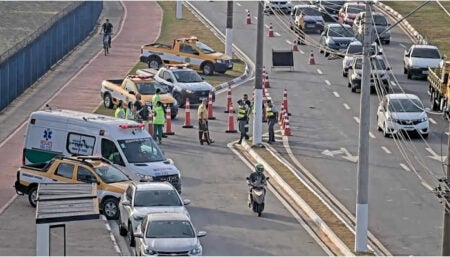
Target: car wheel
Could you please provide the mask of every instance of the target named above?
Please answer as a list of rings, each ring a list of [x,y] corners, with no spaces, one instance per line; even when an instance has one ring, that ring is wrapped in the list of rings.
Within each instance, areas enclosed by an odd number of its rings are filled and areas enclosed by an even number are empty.
[[[322,54],[324,52],[322,48],[320,48],[319,53]]]
[[[383,133],[384,137],[389,137],[389,133],[387,133],[387,126],[385,122],[384,124]]]
[[[325,58],[326,56],[327,58],[330,54],[330,52],[326,51],[324,53]]]
[[[107,93],[106,92],[103,99],[104,103],[104,106],[109,109],[112,109],[113,108],[113,104],[111,95]]]
[[[377,116],[377,129],[378,131],[382,131],[382,129],[380,125],[379,124],[379,120]]]
[[[132,227],[131,222],[129,222],[128,227],[128,237],[130,244],[131,247],[134,247],[135,245],[135,240],[133,231]]]
[[[203,74],[207,76],[210,76],[214,74],[214,68],[212,64],[208,62],[209,63],[205,63],[202,69]]]
[[[408,72],[407,68],[405,66],[404,68],[404,74],[407,74]]]
[[[180,93],[175,93],[173,96],[178,103],[179,105],[179,107],[184,107],[185,105],[185,101],[187,100],[183,99],[182,98],[182,97]]]
[[[148,66],[149,68],[157,70],[161,67],[162,63],[161,59],[159,57],[155,56],[151,56],[149,59]]]
[[[28,191],[28,199],[30,204],[34,207],[36,207],[37,203],[37,186],[32,186]]]
[[[119,203],[118,199],[114,198],[108,198],[104,200],[102,205],[103,207],[103,212],[107,219],[118,219],[119,215],[119,210],[118,203]]]
[[[385,44],[388,45],[390,44],[390,40],[385,40]]]
[[[350,84],[351,90],[351,92],[356,93],[356,88],[351,85]]]
[[[125,236],[129,233],[128,232],[123,223],[120,222],[119,227],[119,233],[121,236]]]
[[[429,133],[424,134],[422,135],[424,139],[428,138]]]
[[[409,69],[407,72],[407,77],[408,79],[412,79],[412,73]]]
[[[343,71],[342,74],[343,77],[347,77],[348,73],[347,75],[347,72]]]

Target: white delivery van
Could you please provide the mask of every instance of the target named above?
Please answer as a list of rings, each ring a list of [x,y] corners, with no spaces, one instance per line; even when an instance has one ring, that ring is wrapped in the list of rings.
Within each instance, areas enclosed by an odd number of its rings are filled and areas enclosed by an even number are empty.
[[[58,110],[46,108],[46,110],[31,113],[26,133],[23,154],[23,164],[27,164],[48,162],[57,155],[94,155],[101,156],[123,167],[123,171],[136,181],[168,181],[181,193],[181,179],[180,172],[171,160],[166,158],[164,154],[145,129],[143,124],[128,120],[90,113],[67,110]]]

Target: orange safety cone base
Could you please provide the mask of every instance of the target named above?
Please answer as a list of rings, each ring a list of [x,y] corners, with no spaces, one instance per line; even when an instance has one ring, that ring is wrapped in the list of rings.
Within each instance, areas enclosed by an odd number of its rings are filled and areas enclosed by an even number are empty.
[[[224,132],[229,133],[237,133],[237,130],[227,130]]]
[[[224,113],[229,113],[229,110],[225,110]],[[232,113],[236,113],[233,109]]]
[[[183,125],[182,128],[193,128],[193,125]]]
[[[163,137],[169,135],[175,135],[175,132],[163,132]]]
[[[215,117],[208,117],[208,120],[215,120],[217,118]]]

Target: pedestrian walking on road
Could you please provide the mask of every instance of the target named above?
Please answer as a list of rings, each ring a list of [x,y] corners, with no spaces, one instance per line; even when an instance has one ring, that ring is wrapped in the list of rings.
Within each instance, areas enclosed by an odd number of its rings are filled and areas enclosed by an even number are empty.
[[[122,100],[119,100],[118,105],[117,103],[117,107],[115,111],[115,118],[118,118],[125,119],[125,111],[123,107],[123,103]]]
[[[273,104],[271,100],[268,100],[267,103],[267,107],[266,111],[267,115],[268,129],[269,136],[268,143],[270,144],[274,142],[275,142],[274,127],[277,121],[278,113],[277,109]]]
[[[199,129],[198,133],[199,137],[199,141],[202,146],[205,141],[208,145],[214,142],[210,137],[209,133],[208,122],[208,114],[207,103],[207,99],[203,99],[201,103],[198,108],[198,121]]]
[[[241,144],[243,139],[247,139],[249,138],[247,134],[248,126],[248,111],[245,104],[243,100],[238,100],[238,111],[237,118],[239,126],[240,136],[240,140],[239,138],[238,144]]]
[[[129,120],[134,120],[135,118],[135,113],[134,106],[133,102],[129,101],[128,104],[128,108],[126,110],[125,118]]]
[[[247,111],[247,117],[246,132],[245,139],[248,140],[249,138],[248,134],[249,130],[249,127],[250,119],[252,115],[253,108],[253,104],[252,101],[249,100],[248,94],[244,94],[242,99],[244,103],[245,107]]]
[[[165,116],[165,112],[161,102],[159,100],[154,108],[153,115],[153,119],[154,133],[153,138],[156,142],[157,139],[160,145],[162,142],[163,132],[163,128],[166,121]]]

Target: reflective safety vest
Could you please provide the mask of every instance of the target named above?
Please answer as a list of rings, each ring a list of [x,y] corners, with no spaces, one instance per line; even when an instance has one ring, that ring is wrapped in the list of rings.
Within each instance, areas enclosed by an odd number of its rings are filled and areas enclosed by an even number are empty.
[[[238,120],[243,120],[247,118],[247,111],[245,107],[239,107],[239,109],[237,117]]]
[[[268,118],[270,118],[275,117],[275,113],[274,115],[272,107],[269,107],[269,105],[266,109],[266,113]]]
[[[153,118],[153,124],[160,125],[164,125],[165,121],[165,115],[164,110],[162,106],[156,106],[154,110],[154,114],[155,114]]]
[[[152,108],[155,108],[157,104],[157,102],[161,100],[161,98],[159,94],[155,94],[152,98]]]
[[[135,119],[133,111],[129,109],[127,109],[126,112],[126,119],[130,120],[134,120]]]
[[[125,110],[122,108],[118,107],[115,112],[115,118],[120,118],[124,119],[125,117]]]

